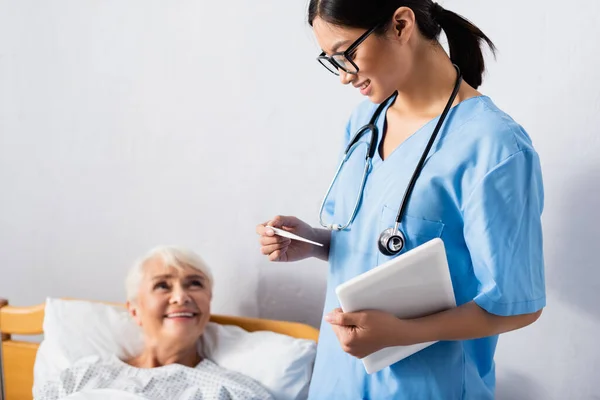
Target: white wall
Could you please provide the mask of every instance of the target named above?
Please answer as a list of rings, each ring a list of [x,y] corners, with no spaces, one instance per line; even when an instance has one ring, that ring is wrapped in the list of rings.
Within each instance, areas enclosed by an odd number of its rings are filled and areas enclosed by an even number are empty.
[[[69,296],[122,302],[124,273],[133,259],[156,244],[173,243],[190,246],[202,253],[213,266],[218,284],[214,305],[215,312],[297,320],[319,325],[327,264],[311,261],[289,265],[271,265],[259,254],[254,225],[278,213],[294,214],[316,225],[319,202],[333,172],[341,131],[352,108],[360,99],[352,88],[343,88],[313,60],[319,51],[305,22],[305,0],[295,2],[271,0],[230,2],[133,0],[56,0],[49,2],[30,0],[0,0],[0,295],[18,306],[39,303],[47,296]],[[600,331],[600,269],[594,253],[599,234],[600,172],[600,55],[595,38],[600,37],[600,3],[595,0],[575,0],[566,6],[556,0],[546,2],[449,0],[443,4],[476,22],[494,40],[500,50],[497,60],[489,59],[488,79],[482,89],[528,129],[542,157],[546,188],[545,237],[547,268],[548,306],[541,320],[530,328],[502,337],[498,357],[499,399],[600,399],[596,384],[600,353],[595,341]]]

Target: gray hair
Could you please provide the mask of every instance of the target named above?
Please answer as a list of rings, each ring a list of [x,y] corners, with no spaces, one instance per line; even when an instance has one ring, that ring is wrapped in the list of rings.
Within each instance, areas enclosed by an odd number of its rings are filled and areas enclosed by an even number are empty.
[[[207,277],[209,286],[212,290],[214,283],[214,279],[211,270],[201,257],[194,252],[188,249],[175,246],[160,246],[151,250],[144,256],[137,260],[128,272],[125,283],[127,300],[132,302],[136,300],[142,279],[143,279],[145,266],[148,261],[158,258],[164,263],[165,267],[171,266],[178,269],[182,269],[186,266],[190,267],[202,273]]]

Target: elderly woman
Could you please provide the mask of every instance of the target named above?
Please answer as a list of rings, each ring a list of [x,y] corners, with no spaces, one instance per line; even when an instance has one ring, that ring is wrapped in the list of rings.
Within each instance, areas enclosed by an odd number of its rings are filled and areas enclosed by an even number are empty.
[[[209,320],[213,283],[213,277],[208,267],[198,255],[188,250],[172,247],[162,247],[153,250],[135,264],[127,276],[126,285],[128,301],[127,307],[131,316],[142,329],[144,340],[144,349],[132,359],[121,360],[114,356],[108,357],[96,356],[82,359],[61,374],[57,381],[47,382],[33,396],[38,400],[60,399],[69,395],[111,390],[111,399],[115,390],[125,394],[133,394],[145,399],[232,399],[271,399],[270,394],[256,382],[248,377],[223,369],[207,359],[203,359],[198,349],[198,343]]]

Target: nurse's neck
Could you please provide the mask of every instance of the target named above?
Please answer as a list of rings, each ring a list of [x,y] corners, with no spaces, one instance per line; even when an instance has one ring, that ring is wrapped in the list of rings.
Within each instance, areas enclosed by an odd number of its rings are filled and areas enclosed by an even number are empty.
[[[429,41],[415,48],[414,67],[407,78],[398,89],[398,96],[390,109],[401,115],[419,118],[432,119],[441,114],[448,101],[456,83],[456,70],[447,54],[441,45],[437,44],[433,47]],[[480,95],[480,93],[469,85],[463,80],[459,91],[453,106],[469,98]]]

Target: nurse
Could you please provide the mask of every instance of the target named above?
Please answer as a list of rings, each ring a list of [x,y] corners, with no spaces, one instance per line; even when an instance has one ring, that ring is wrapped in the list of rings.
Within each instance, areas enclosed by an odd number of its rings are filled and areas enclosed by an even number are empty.
[[[343,135],[344,151],[359,130],[375,116],[374,128],[359,138],[327,197],[322,219],[325,229],[312,227],[293,216],[278,216],[257,227],[262,252],[272,261],[289,262],[313,257],[330,262],[322,326],[309,396],[313,400],[357,399],[480,400],[493,399],[496,385],[494,355],[499,335],[528,326],[538,319],[546,302],[541,217],[544,199],[540,160],[526,131],[479,90],[485,65],[481,45],[495,46],[478,28],[460,16],[428,0],[310,0],[308,19],[322,51],[318,61],[345,84],[352,84],[367,98],[352,112]],[[400,254],[438,237],[445,243],[458,308],[409,321],[376,310],[345,314],[339,309],[334,289],[340,284],[398,255],[380,251],[380,233],[393,227],[407,188],[423,154],[424,161],[398,225],[406,240]],[[405,345],[433,341],[439,342],[375,374],[366,374],[360,358],[388,346]],[[279,227],[326,245],[322,248],[274,235],[269,226]],[[362,188],[365,159],[372,132],[375,136],[372,162]],[[447,37],[450,53],[449,57],[438,41],[442,29]]]

